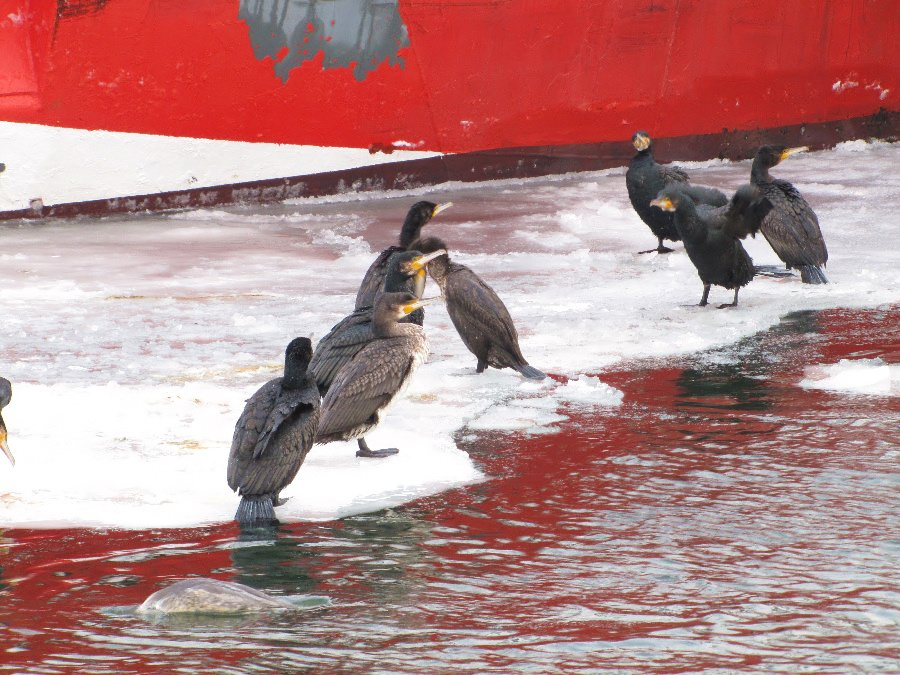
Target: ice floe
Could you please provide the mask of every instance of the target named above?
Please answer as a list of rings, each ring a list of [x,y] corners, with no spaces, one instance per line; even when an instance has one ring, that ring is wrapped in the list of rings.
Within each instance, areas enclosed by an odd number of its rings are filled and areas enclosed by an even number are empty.
[[[572,413],[616,414],[623,395],[603,381],[603,372],[637,358],[681,355],[730,344],[774,325],[788,312],[835,307],[874,307],[900,304],[900,252],[893,244],[900,233],[894,206],[900,149],[891,144],[854,142],[833,150],[797,156],[779,166],[776,174],[794,182],[817,211],[830,254],[828,286],[803,286],[797,278],[757,278],[741,292],[738,309],[697,308],[702,286],[680,243],[672,255],[636,255],[657,242],[629,206],[622,169],[537,179],[434,186],[419,191],[341,195],[261,208],[216,209],[175,214],[39,223],[8,223],[0,226],[0,310],[4,316],[0,373],[14,383],[13,402],[4,411],[16,468],[0,463],[0,522],[5,526],[179,527],[229,521],[239,501],[225,484],[225,467],[234,425],[246,398],[263,382],[279,375],[286,343],[299,334],[317,339],[352,308],[358,283],[376,252],[395,242],[406,208],[424,195],[456,204],[425,230],[446,240],[456,261],[473,267],[502,297],[518,328],[524,357],[552,377],[535,384],[508,370],[475,374],[475,359],[461,343],[443,305],[429,306],[425,322],[432,355],[368,440],[372,447],[397,446],[401,454],[384,460],[358,460],[353,442],[314,447],[293,484],[281,494],[291,499],[277,511],[284,521],[327,519],[384,508],[489,478],[454,440],[477,430],[534,434],[553,432]],[[858,387],[871,394],[896,384],[896,366],[854,361],[808,372],[803,386]],[[749,178],[749,162],[710,162],[689,165],[693,181],[733,190]],[[757,264],[780,263],[762,237],[746,242]],[[711,302],[729,301],[732,293],[714,287]]]

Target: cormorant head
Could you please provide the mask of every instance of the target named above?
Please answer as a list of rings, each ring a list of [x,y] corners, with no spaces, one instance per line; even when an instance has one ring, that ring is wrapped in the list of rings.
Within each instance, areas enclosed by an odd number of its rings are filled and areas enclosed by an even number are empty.
[[[1,413],[0,416],[0,448],[14,467],[15,459],[10,450],[7,444],[7,429]],[[12,391],[10,382],[4,378],[0,378],[0,412],[11,401]]]
[[[632,137],[632,143],[635,149],[639,152],[643,152],[650,148],[651,144],[651,136],[645,131],[639,129]]]
[[[376,314],[380,314],[386,312],[396,320],[398,320],[429,303],[431,300],[420,300],[415,294],[408,292],[402,292],[390,293],[386,292],[381,295],[376,302]]]
[[[306,337],[296,337],[288,345],[285,351],[285,372],[296,370],[301,373],[305,371],[312,357],[313,350],[311,340]]]
[[[412,290],[418,298],[424,293],[426,277],[426,267],[429,262],[446,251],[439,251],[423,254],[418,251],[413,243],[409,250],[395,253],[389,258],[383,285],[383,289],[387,292],[392,292],[404,290]],[[409,279],[413,279],[413,287],[409,287]]]
[[[678,189],[670,186],[660,191],[655,199],[650,202],[650,206],[655,206],[667,212],[672,212],[676,211],[679,205],[685,197],[683,193]]]
[[[410,250],[393,254],[389,260],[388,265],[388,274],[395,268],[403,277],[411,277],[415,275],[424,276],[427,264],[436,258],[447,253],[443,246],[436,249],[431,249],[423,251],[419,248],[420,244],[429,240],[427,239],[416,241]]]
[[[415,243],[416,250],[420,251],[424,254],[431,256],[430,260],[438,257],[442,255],[448,255],[447,251],[447,247],[444,241],[436,237],[428,237],[420,240]]]
[[[754,159],[754,164],[757,164],[762,168],[768,169],[774,167],[789,156],[808,150],[807,146],[791,148],[781,145],[764,145],[759,148]]]
[[[452,202],[448,202],[437,204],[427,201],[421,201],[414,204],[408,212],[401,231],[400,241],[400,245],[406,248],[418,238],[421,230],[432,218],[453,205]]]

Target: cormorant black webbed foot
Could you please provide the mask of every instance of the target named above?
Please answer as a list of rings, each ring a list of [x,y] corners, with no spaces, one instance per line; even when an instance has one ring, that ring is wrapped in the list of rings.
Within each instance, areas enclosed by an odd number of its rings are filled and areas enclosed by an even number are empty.
[[[699,303],[701,307],[707,306],[708,302],[708,298],[710,291],[711,284],[705,284],[704,287],[703,294]]]
[[[487,363],[486,359],[479,359],[477,365],[476,369],[476,373],[481,373],[485,371],[487,367]]]
[[[370,449],[363,437],[357,440],[359,448],[356,453],[356,457],[371,458],[382,458],[391,456],[399,453],[399,448],[386,448],[375,450]]]
[[[657,248],[643,251],[639,251],[639,254],[654,253],[654,252],[660,254],[674,252],[674,249],[666,247],[663,243],[663,239],[658,238],[658,244]]]
[[[717,308],[719,309],[728,308],[732,308],[737,307],[737,303],[727,303],[723,304],[719,304]]]

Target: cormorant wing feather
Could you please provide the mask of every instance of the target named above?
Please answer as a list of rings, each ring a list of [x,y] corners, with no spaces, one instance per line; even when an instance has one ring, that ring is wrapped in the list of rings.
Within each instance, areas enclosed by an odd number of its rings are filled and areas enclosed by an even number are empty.
[[[318,391],[311,379],[308,385],[299,389],[285,390],[282,386],[282,377],[264,384],[249,400],[236,426],[228,466],[228,484],[234,490],[239,490],[246,495],[263,494],[280,490],[292,479],[313,442],[318,423],[319,407]],[[276,453],[271,452],[271,442],[285,424],[293,424],[298,421],[300,425],[289,430],[294,437]],[[297,419],[304,416],[303,421]]]
[[[705,204],[718,207],[726,205],[730,199],[721,191],[716,188],[700,185],[686,184],[678,186],[682,192],[691,198],[696,204]]]
[[[478,336],[489,336],[490,342],[499,348],[504,349],[517,358],[523,360],[518,345],[518,336],[512,319],[505,305],[493,289],[468,267],[454,264],[448,277],[444,292],[448,313],[461,336],[468,347],[470,338],[474,339]]]
[[[375,300],[376,295],[383,285],[386,274],[388,260],[393,253],[406,250],[398,246],[391,246],[381,252],[374,262],[369,267],[365,274],[358,291],[355,303],[355,309],[373,305]]]
[[[308,369],[313,373],[321,391],[327,391],[341,367],[354,357],[374,336],[371,319],[373,310],[367,306],[355,311],[336,324],[327,335],[319,341]]]
[[[365,346],[356,357],[341,369],[324,399],[318,432],[320,437],[372,424],[372,419],[398,392],[410,373],[425,356],[425,335],[420,331],[418,335],[407,335],[379,338]]]
[[[789,266],[822,265],[827,261],[827,250],[821,233],[816,215],[805,200],[793,186],[785,181],[777,181],[759,186],[774,207],[764,219],[760,229],[778,256]]]
[[[686,171],[676,166],[669,166],[657,165],[663,178],[664,182],[668,183],[673,182],[681,184],[689,184],[689,177]]]

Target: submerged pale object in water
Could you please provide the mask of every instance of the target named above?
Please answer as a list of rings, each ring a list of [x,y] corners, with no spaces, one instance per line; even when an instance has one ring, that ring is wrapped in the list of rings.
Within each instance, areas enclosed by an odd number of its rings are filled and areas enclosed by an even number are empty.
[[[292,604],[242,584],[205,578],[195,578],[178,581],[152,594],[137,608],[137,612],[153,612],[171,614],[234,614],[280,610],[292,610],[297,608]]]

